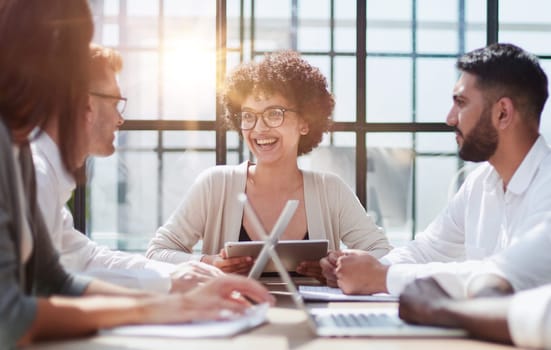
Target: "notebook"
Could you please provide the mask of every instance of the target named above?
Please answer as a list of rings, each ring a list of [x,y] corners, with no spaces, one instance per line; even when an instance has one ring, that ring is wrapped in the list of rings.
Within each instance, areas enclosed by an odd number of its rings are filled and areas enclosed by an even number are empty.
[[[422,326],[407,324],[398,317],[398,312],[396,307],[370,309],[366,308],[316,308],[308,310],[300,294],[292,281],[290,276],[278,256],[274,248],[279,238],[287,225],[298,203],[294,204],[287,203],[278,221],[282,221],[281,226],[276,225],[269,237],[245,195],[241,194],[239,198],[244,204],[244,213],[248,218],[257,234],[265,240],[265,244],[252,269],[249,277],[257,279],[270,257],[273,263],[298,309],[303,311],[307,316],[307,323],[312,332],[319,336],[326,337],[357,337],[361,336],[374,337],[463,337],[468,335],[464,330],[458,329]],[[285,225],[283,225],[285,219],[287,219]]]

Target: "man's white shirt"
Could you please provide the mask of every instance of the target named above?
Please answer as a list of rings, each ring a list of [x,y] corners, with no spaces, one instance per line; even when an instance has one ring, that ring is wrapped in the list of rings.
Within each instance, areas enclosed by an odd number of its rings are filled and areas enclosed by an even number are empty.
[[[31,147],[36,171],[38,203],[54,245],[59,253],[62,265],[69,271],[88,275],[123,286],[161,292],[168,292],[171,287],[170,274],[176,269],[175,265],[151,260],[140,255],[111,250],[96,243],[74,228],[72,216],[66,205],[75,187],[75,183],[72,177],[66,171],[63,165],[57,145],[45,132],[41,132],[39,136],[32,142]]]
[[[514,344],[518,346],[534,348],[551,349],[551,284],[531,290],[522,292],[514,295],[507,316],[509,330]]]
[[[467,279],[478,273],[495,273],[503,275],[510,281],[515,289],[525,289],[551,282],[551,266],[540,270],[536,276],[525,270],[539,265],[540,261],[534,261],[530,256],[548,256],[551,248],[551,151],[541,135],[536,141],[509,182],[506,192],[503,188],[503,183],[499,175],[489,163],[480,166],[471,173],[443,212],[428,226],[426,230],[405,246],[393,250],[380,260],[390,266],[387,277],[387,287],[390,293],[399,294],[407,284],[417,278],[438,273],[455,273]],[[529,236],[531,240],[524,241]]]

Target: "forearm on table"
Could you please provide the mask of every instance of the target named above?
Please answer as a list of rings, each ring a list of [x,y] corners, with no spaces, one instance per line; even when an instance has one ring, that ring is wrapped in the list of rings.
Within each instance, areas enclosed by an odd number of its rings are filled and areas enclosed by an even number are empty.
[[[152,293],[141,290],[132,289],[101,281],[101,280],[94,279],[87,287],[82,295],[89,296],[101,295],[106,296],[118,296],[141,297],[145,297],[155,295]]]
[[[139,298],[121,297],[101,297],[72,298],[64,297],[38,298],[37,303],[37,309],[35,319],[27,333],[20,339],[19,344],[23,345],[37,340],[70,338],[92,334],[101,328],[109,328],[117,325],[138,323],[143,317],[145,310],[141,303]]]
[[[483,298],[449,303],[445,308],[448,317],[456,322],[458,327],[465,329],[475,338],[510,344],[512,341],[507,322],[507,312],[512,298],[505,297],[503,298]]]

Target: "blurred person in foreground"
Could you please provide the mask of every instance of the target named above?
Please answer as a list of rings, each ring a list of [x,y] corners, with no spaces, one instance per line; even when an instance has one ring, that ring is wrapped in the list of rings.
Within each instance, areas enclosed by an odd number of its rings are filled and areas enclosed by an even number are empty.
[[[551,284],[509,295],[511,291],[509,283],[501,277],[494,275],[479,276],[478,279],[493,280],[493,285],[500,288],[494,288],[490,293],[487,288],[483,295],[478,298],[470,299],[454,299],[446,290],[446,283],[441,283],[440,279],[443,275],[436,276],[416,280],[406,287],[400,297],[399,314],[401,318],[411,323],[447,327],[457,327],[465,329],[475,338],[533,348],[551,349]]]
[[[249,306],[245,300],[237,296],[237,292],[257,302],[274,302],[267,290],[256,282],[237,276],[224,276],[184,294],[158,295],[137,291],[69,274],[61,266],[37,205],[34,169],[28,141],[36,136],[33,130],[44,127],[52,117],[58,118],[59,147],[63,164],[69,173],[75,173],[79,165],[79,151],[85,144],[86,135],[81,132],[84,114],[88,99],[89,45],[93,30],[91,14],[86,0],[0,0],[0,307],[0,345],[9,349],[43,339],[56,339],[87,335],[99,329],[125,324],[183,322],[198,319],[216,319],[227,313],[223,310],[241,313]]]

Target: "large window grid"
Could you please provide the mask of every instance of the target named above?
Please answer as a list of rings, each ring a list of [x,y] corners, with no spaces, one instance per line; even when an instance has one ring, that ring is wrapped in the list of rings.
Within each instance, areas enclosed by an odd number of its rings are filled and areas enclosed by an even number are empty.
[[[487,0],[485,8],[487,18],[485,22],[469,23],[466,18],[466,0],[453,0],[457,15],[456,23],[429,23],[418,20],[418,6],[423,0],[398,1],[402,3],[409,3],[411,18],[392,25],[408,29],[411,40],[409,49],[398,52],[368,49],[368,34],[379,26],[386,26],[385,21],[368,20],[368,8],[370,1],[355,1],[355,21],[348,20],[348,24],[355,25],[355,50],[339,49],[337,40],[339,24],[347,21],[335,18],[340,1],[329,0],[328,33],[329,44],[326,50],[301,50],[300,43],[301,27],[320,22],[328,24],[326,20],[304,19],[300,16],[300,0],[289,0],[289,26],[287,47],[275,47],[296,49],[309,59],[325,59],[329,62],[327,74],[331,90],[335,89],[337,76],[336,61],[344,57],[355,60],[355,108],[353,114],[337,115],[334,130],[324,142],[329,145],[334,145],[334,134],[352,135],[354,140],[355,160],[355,189],[363,205],[367,203],[368,162],[366,146],[379,135],[404,134],[409,139],[408,144],[414,152],[412,177],[411,223],[407,237],[412,238],[416,232],[424,228],[418,223],[417,167],[420,160],[433,157],[448,158],[457,163],[456,170],[463,166],[462,162],[458,160],[454,151],[424,150],[418,146],[420,135],[445,134],[451,130],[442,122],[432,122],[442,117],[418,118],[418,80],[419,62],[425,59],[453,61],[459,55],[467,50],[466,37],[467,27],[486,32],[486,42],[497,42],[498,26],[498,0]],[[212,104],[216,106],[215,115],[219,117],[194,119],[186,116],[169,120],[163,119],[163,96],[165,87],[163,83],[163,57],[166,53],[164,41],[167,17],[165,6],[169,0],[157,0],[157,44],[149,47],[137,47],[127,44],[128,34],[125,25],[128,2],[137,0],[91,0],[96,14],[96,38],[103,39],[102,30],[108,25],[117,25],[119,41],[105,44],[117,47],[123,53],[148,51],[158,54],[157,114],[134,119],[131,113],[122,129],[129,133],[150,131],[156,133],[158,143],[153,147],[124,146],[124,136],[118,149],[119,177],[125,178],[124,169],[125,154],[130,152],[145,153],[154,151],[156,158],[156,183],[149,186],[155,186],[157,192],[155,225],[161,225],[166,218],[166,214],[175,208],[163,208],[163,179],[166,175],[165,157],[170,153],[197,152],[215,155],[212,164],[234,164],[249,157],[247,150],[234,132],[225,132],[220,123],[220,108],[213,97]],[[220,84],[227,70],[239,62],[255,59],[269,50],[257,46],[264,33],[257,12],[264,6],[269,6],[270,2],[258,0],[217,0],[213,8],[216,14],[212,22],[216,29],[212,38],[216,41],[216,87]],[[372,116],[367,114],[368,84],[368,62],[372,59],[399,59],[410,62],[411,70],[410,120],[395,122],[370,121]],[[457,32],[457,47],[451,52],[441,53],[418,50],[418,31],[430,25]],[[216,139],[214,145],[173,147],[165,144],[166,133],[171,131],[177,132],[198,131],[210,132],[208,137]],[[117,231],[127,232],[126,226],[127,214],[118,213]],[[77,212],[77,225],[84,228],[83,201],[81,195]],[[125,183],[119,179],[117,202],[125,202]],[[118,6],[114,16],[105,16],[105,6]],[[404,98],[397,95],[397,100]]]

